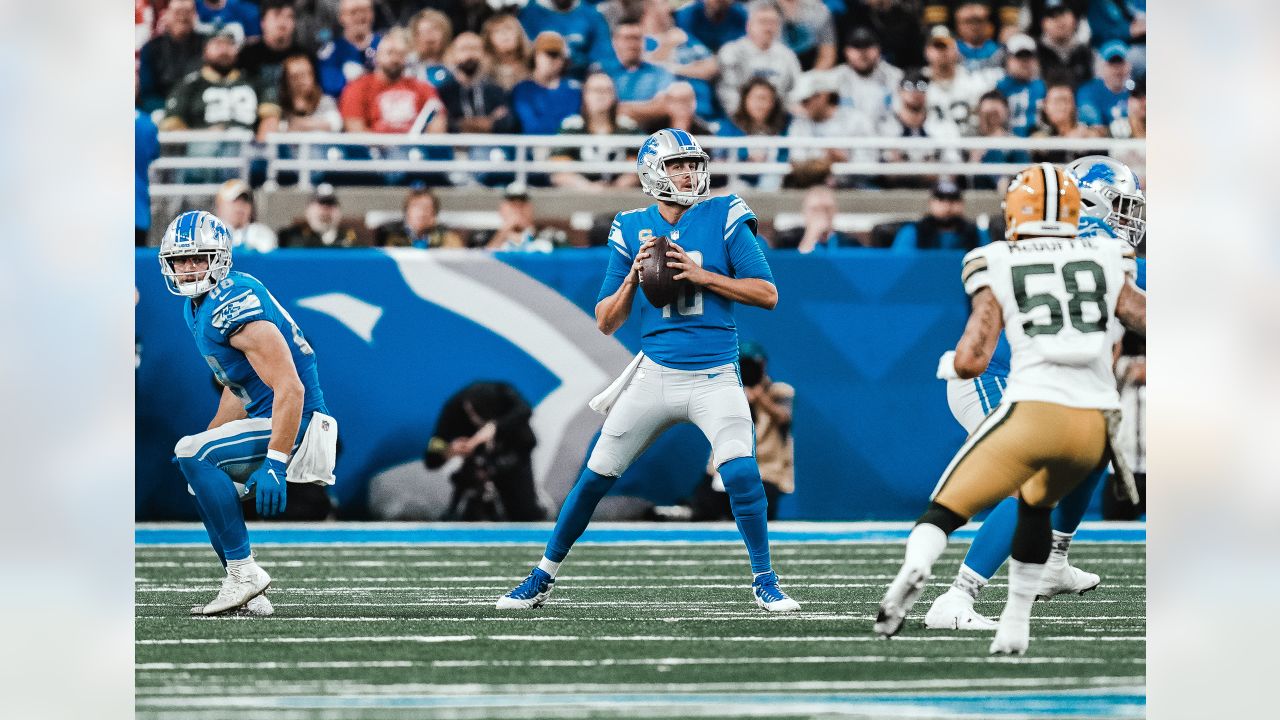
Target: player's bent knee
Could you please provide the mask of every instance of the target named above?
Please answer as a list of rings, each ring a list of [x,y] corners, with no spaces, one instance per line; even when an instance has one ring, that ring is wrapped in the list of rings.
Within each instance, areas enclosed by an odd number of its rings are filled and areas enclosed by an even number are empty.
[[[626,465],[623,458],[616,452],[610,449],[602,449],[598,443],[587,462],[587,468],[594,473],[601,476],[607,476],[615,478],[621,475]]]
[[[713,464],[718,467],[734,459],[754,457],[753,438],[755,429],[749,420],[741,419],[734,419],[716,434],[713,443]]]
[[[203,434],[191,435],[181,438],[175,446],[174,453],[175,457],[180,459],[193,457],[198,451],[204,442]]]

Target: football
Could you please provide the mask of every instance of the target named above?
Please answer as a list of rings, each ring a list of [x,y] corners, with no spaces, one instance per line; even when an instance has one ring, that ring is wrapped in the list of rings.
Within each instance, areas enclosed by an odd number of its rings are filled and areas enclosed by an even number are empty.
[[[648,249],[649,257],[643,261],[640,277],[640,286],[645,296],[654,307],[661,308],[675,301],[686,281],[675,281],[674,276],[681,272],[676,268],[668,267],[666,263],[671,260],[666,254],[671,247],[669,239],[665,236],[660,236],[654,239],[654,244]]]

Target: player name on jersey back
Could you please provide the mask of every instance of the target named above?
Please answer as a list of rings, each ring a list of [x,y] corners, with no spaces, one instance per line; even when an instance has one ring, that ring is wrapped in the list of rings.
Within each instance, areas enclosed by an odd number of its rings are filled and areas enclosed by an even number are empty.
[[[968,253],[963,260],[962,279],[970,297],[988,287],[1000,305],[1011,353],[1010,373],[1003,401],[1039,400],[1074,407],[1109,409],[1120,407],[1112,366],[1112,346],[1121,329],[1115,313],[1119,293],[1133,267],[1133,249],[1124,243],[1088,238],[1030,238],[1013,242],[996,242]]]

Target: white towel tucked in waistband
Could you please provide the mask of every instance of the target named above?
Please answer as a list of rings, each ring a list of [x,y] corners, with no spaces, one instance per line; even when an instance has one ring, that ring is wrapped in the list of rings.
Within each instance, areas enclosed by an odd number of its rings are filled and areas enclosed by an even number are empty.
[[[589,407],[596,412],[606,416],[629,384],[645,355],[641,352],[629,363],[620,376],[616,379],[602,392],[589,401]]]
[[[318,411],[313,413],[312,418],[302,441],[287,466],[287,482],[333,485],[336,480],[334,473],[336,453],[338,426],[335,419]]]

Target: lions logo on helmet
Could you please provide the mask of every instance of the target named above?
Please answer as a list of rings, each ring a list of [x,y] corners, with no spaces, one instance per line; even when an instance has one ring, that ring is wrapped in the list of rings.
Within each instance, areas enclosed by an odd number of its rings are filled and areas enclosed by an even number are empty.
[[[229,230],[217,217],[206,211],[189,211],[180,215],[171,222],[164,235],[159,249],[159,263],[169,291],[175,295],[195,297],[205,294],[228,275],[231,267],[231,236]],[[207,261],[207,269],[193,273],[177,271],[174,266],[175,259],[190,256],[204,256]],[[192,275],[198,276],[193,280],[183,280]]]
[[[1004,203],[1007,239],[1014,240],[1030,236],[1072,237],[1077,236],[1081,202],[1079,189],[1074,178],[1050,163],[1040,163],[1022,170],[1009,186]]]
[[[1080,188],[1083,214],[1100,219],[1120,237],[1136,247],[1145,239],[1145,197],[1136,174],[1125,164],[1107,156],[1092,155],[1077,159],[1067,166],[1067,172],[1075,178]]]
[[[637,170],[643,191],[656,199],[689,206],[709,195],[710,177],[708,169],[709,156],[703,150],[693,136],[683,130],[668,128],[656,132],[649,136],[640,148],[637,159]],[[688,173],[678,173],[677,176],[692,175],[693,183],[690,191],[680,191],[665,166],[669,161],[691,158],[699,161],[698,168]]]

